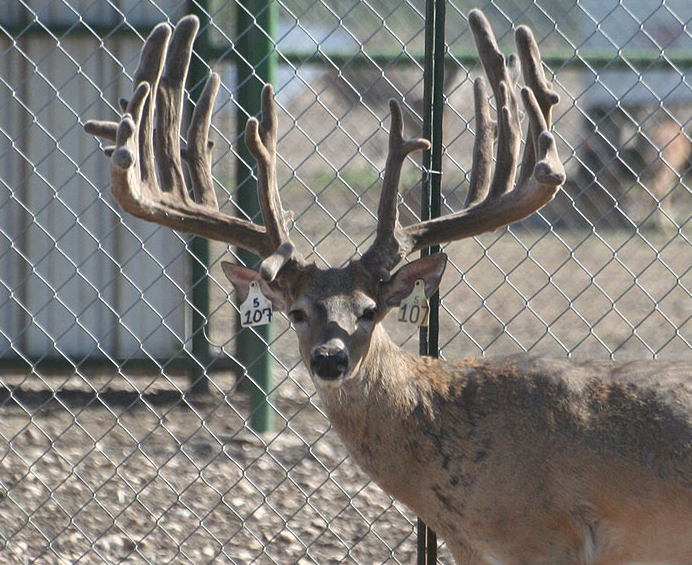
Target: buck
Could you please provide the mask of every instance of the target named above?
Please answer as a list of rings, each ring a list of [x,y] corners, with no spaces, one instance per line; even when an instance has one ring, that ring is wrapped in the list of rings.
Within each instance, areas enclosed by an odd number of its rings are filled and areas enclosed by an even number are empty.
[[[223,269],[241,298],[247,297],[250,286],[259,287],[275,309],[287,314],[297,332],[300,352],[333,426],[358,464],[386,491],[412,509],[444,538],[458,565],[577,565],[692,564],[692,363],[584,361],[546,359],[527,355],[449,360],[413,356],[396,347],[379,322],[422,282],[427,296],[436,291],[445,267],[445,254],[434,254],[396,267],[410,252],[492,230],[530,215],[551,200],[565,178],[551,130],[551,108],[559,99],[545,78],[537,45],[528,27],[516,28],[517,56],[503,57],[485,17],[475,9],[468,18],[498,111],[497,123],[491,119],[484,79],[474,82],[476,133],[469,191],[465,208],[451,215],[403,227],[398,221],[397,202],[400,171],[408,155],[429,145],[424,139],[404,139],[400,106],[392,100],[389,145],[374,243],[343,268],[321,268],[305,260],[289,239],[290,216],[282,208],[275,174],[277,123],[271,86],[262,91],[262,120],[248,119],[245,140],[258,165],[257,186],[264,227],[220,212],[212,183],[209,125],[220,78],[211,73],[192,117],[185,147],[181,147],[179,130],[185,78],[198,21],[186,16],[173,30],[165,24],[155,28],[144,45],[132,95],[120,122],[87,122],[86,131],[116,143],[109,148],[112,195],[127,213],[174,229],[239,246],[264,258],[258,271],[224,262]],[[516,175],[522,135],[516,83],[520,73],[526,86],[519,91],[529,121],[521,167]],[[186,161],[194,199],[188,195],[181,162]],[[493,171],[493,145],[497,136],[497,152]]]

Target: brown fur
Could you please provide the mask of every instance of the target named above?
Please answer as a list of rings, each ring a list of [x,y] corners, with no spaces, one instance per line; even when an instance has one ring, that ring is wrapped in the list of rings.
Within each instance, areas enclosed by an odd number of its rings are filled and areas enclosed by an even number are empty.
[[[351,358],[348,372],[337,383],[312,375],[330,421],[357,463],[388,493],[410,507],[446,541],[459,565],[569,565],[692,564],[692,364],[643,361],[626,363],[548,359],[526,355],[446,361],[414,356],[396,347],[379,323],[388,310],[387,297],[404,295],[414,278],[429,276],[433,287],[442,275],[441,270],[411,262],[386,282],[374,282],[357,260],[341,269],[319,269],[313,266],[295,273],[279,292],[288,312],[297,307],[305,312],[307,321],[296,325],[301,353],[309,369],[311,351],[322,342],[341,342]],[[378,304],[378,313],[371,325],[358,320],[365,305]]]
[[[519,356],[446,362],[410,356],[394,346],[381,328],[377,328],[361,372],[338,388],[319,387],[328,415],[354,458],[388,493],[410,506],[450,544],[459,565],[477,562],[516,564],[576,564],[692,563],[692,366],[687,363],[568,361]]]

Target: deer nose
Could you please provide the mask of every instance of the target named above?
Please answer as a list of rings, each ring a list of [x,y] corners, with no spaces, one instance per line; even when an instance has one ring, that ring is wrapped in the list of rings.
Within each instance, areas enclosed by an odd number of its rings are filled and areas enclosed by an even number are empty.
[[[313,373],[323,379],[329,380],[333,380],[343,376],[348,367],[348,356],[346,350],[341,347],[336,348],[319,347],[314,349],[311,355],[311,368]]]

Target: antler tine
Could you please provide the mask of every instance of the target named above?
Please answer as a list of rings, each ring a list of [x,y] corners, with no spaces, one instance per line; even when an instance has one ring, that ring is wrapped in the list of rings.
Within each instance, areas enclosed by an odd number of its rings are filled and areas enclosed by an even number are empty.
[[[551,90],[543,75],[538,47],[530,31],[524,26],[517,28],[516,37],[519,56],[526,86],[522,90],[522,100],[529,118],[529,129],[519,182],[513,185],[521,140],[519,111],[515,95],[515,78],[518,74],[518,60],[514,57],[509,57],[506,67],[486,17],[478,10],[472,10],[469,15],[469,23],[474,34],[479,54],[495,96],[498,114],[497,126],[490,120],[483,81],[477,79],[474,89],[477,124],[477,137],[474,148],[473,163],[469,194],[465,208],[454,214],[426,221],[404,228],[401,240],[409,245],[409,253],[434,245],[477,235],[525,218],[549,202],[565,179],[564,169],[558,155],[554,138],[550,132],[550,108],[559,101],[557,94]],[[498,135],[498,148],[494,174],[490,179],[491,141],[496,126]]]
[[[261,122],[252,116],[246,124],[245,143],[258,165],[257,175],[258,197],[268,239],[277,251],[263,261],[260,268],[260,274],[266,281],[272,281],[283,267],[291,260],[301,263],[302,259],[289,238],[287,223],[293,216],[282,209],[276,174],[276,151],[278,120],[273,100],[273,87],[268,84],[263,87],[261,98]]]
[[[84,125],[87,132],[115,142],[115,147],[105,147],[106,154],[112,154],[110,170],[112,195],[125,211],[140,218],[181,231],[236,245],[265,258],[280,257],[269,262],[274,264],[272,279],[289,259],[297,255],[293,252],[287,255],[285,247],[290,244],[281,209],[274,174],[276,126],[274,117],[269,119],[271,135],[260,134],[265,141],[273,135],[273,158],[260,164],[260,177],[269,181],[259,183],[260,199],[267,198],[270,203],[262,208],[268,228],[219,212],[211,171],[211,151],[213,144],[208,138],[214,103],[219,86],[219,77],[212,72],[195,109],[188,132],[188,146],[181,149],[179,134],[185,85],[195,36],[199,27],[199,20],[192,15],[181,19],[173,31],[167,24],[158,24],[145,42],[135,76],[135,91],[120,122],[89,121]],[[185,160],[190,174],[194,200],[189,196],[183,174],[181,157]],[[263,111],[265,115],[272,115],[271,88],[263,96]],[[272,210],[278,210],[279,220],[273,218]]]
[[[138,127],[136,138],[136,144],[138,148],[139,159],[134,159],[142,183],[140,189],[147,197],[151,197],[155,194],[157,186],[155,156],[153,145],[154,141],[154,122],[156,98],[160,79],[165,63],[172,31],[168,24],[159,24],[152,31],[144,45],[141,54],[139,64],[134,76],[135,93],[126,110],[125,119],[129,115],[134,119],[134,125]],[[112,190],[115,195],[119,187],[113,182]],[[144,84],[149,88],[147,93],[143,92]],[[123,162],[127,163],[126,155],[122,155]],[[116,144],[116,149],[123,146]],[[139,90],[141,96],[136,96]],[[128,145],[128,151],[132,149]]]
[[[195,107],[188,129],[187,138],[187,147],[180,151],[187,164],[195,200],[200,205],[218,210],[218,203],[213,186],[213,179],[211,174],[213,142],[208,139],[214,103],[220,86],[220,78],[216,73],[212,73],[209,77]]]
[[[481,76],[474,80],[474,98],[476,129],[473,151],[472,167],[468,191],[464,207],[468,208],[482,202],[487,197],[491,179],[493,155],[492,146],[497,133],[497,123],[490,118],[489,107],[485,82]]]
[[[559,102],[559,97],[545,78],[538,47],[531,30],[526,26],[519,26],[515,33],[515,40],[520,56],[521,65],[527,92],[522,92],[522,97],[529,97],[534,96],[543,119],[528,107],[533,103],[524,101],[529,117],[529,133],[527,137],[522,163],[519,184],[523,183],[531,176],[537,160],[538,138],[542,131],[548,131],[551,123],[551,108]],[[551,160],[557,159],[556,149]],[[560,164],[559,169],[563,169]]]
[[[518,154],[521,141],[521,132],[520,115],[515,93],[515,85],[519,74],[517,57],[509,57],[506,65],[504,56],[500,51],[488,20],[479,10],[472,10],[469,14],[469,24],[473,33],[479,55],[496,100],[498,119],[497,129],[498,143],[496,166],[489,190],[490,198],[511,191],[518,162]],[[474,157],[478,156],[474,151]]]
[[[144,140],[147,144],[151,138],[154,142],[154,151],[160,179],[160,186],[163,191],[173,192],[175,197],[184,202],[189,200],[181,160],[180,131],[182,116],[185,83],[192,53],[192,45],[199,27],[199,19],[187,17],[179,21],[169,43],[164,69],[157,88],[154,86],[151,91],[155,93],[155,100],[150,102],[149,111],[154,112],[153,101],[156,105],[156,125],[153,136],[144,135]],[[203,188],[213,190],[213,186],[207,186]]]
[[[429,141],[421,138],[405,140],[403,136],[403,121],[400,105],[395,100],[390,100],[391,124],[389,138],[389,147],[382,187],[378,208],[378,221],[376,237],[374,242],[364,254],[362,260],[369,270],[376,272],[378,277],[382,279],[387,279],[391,270],[408,252],[408,245],[403,239],[403,234],[398,219],[398,190],[402,166],[407,156],[414,151],[427,149],[431,146]]]

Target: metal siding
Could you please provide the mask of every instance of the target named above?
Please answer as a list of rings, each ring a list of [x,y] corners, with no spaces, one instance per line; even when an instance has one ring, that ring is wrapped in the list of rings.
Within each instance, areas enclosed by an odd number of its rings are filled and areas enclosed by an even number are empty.
[[[33,36],[13,43],[1,42],[0,75],[3,79],[2,137],[0,151],[2,187],[0,253],[5,267],[0,275],[0,356],[22,355],[31,358],[54,355],[74,358],[106,356],[121,358],[173,355],[186,340],[185,294],[189,262],[181,236],[137,220],[123,220],[108,191],[108,163],[93,140],[81,130],[87,118],[113,119],[116,113],[107,105],[131,93],[132,84],[115,58],[129,62],[128,75],[132,75],[142,41],[135,37],[120,37],[106,40],[112,55],[103,50],[97,40],[87,37],[54,38]],[[53,4],[34,8],[44,22],[48,13],[51,23],[74,21],[74,12]],[[158,10],[144,5],[128,14],[128,23],[154,23],[163,19]]]

